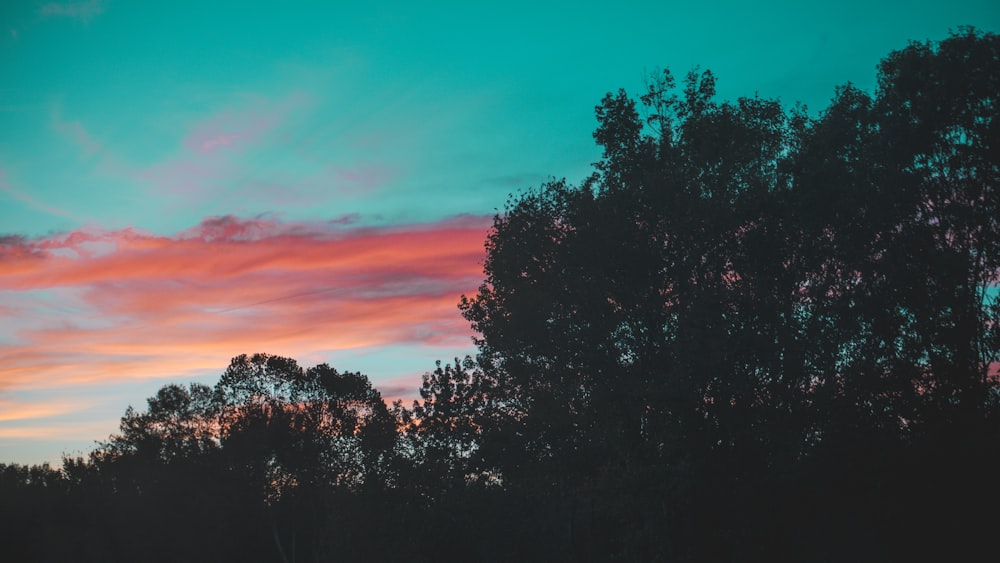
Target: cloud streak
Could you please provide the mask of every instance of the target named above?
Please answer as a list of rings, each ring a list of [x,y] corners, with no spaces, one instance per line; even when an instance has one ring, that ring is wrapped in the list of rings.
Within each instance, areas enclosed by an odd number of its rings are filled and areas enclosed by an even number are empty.
[[[277,100],[253,97],[206,117],[189,123],[176,151],[170,157],[129,173],[136,180],[150,184],[153,197],[166,197],[198,204],[209,198],[220,197],[231,188],[242,194],[244,200],[260,200],[277,203],[295,189],[286,180],[275,185],[259,178],[268,176],[261,169],[261,160],[253,157],[254,153],[273,149],[288,134],[289,118],[310,104],[309,96],[300,92],[293,92]]]
[[[61,443],[71,440],[81,442],[92,443],[95,437],[106,438],[110,433],[107,421],[94,421],[82,423],[75,421],[19,426],[0,427],[0,449],[5,445],[2,441],[17,442],[27,442],[35,445],[39,441],[50,441]],[[13,459],[9,461],[23,462]]]
[[[46,16],[68,17],[72,18],[79,19],[85,22],[98,15],[104,11],[104,2],[101,0],[83,0],[85,1],[67,2],[52,2],[42,5],[38,10],[39,14]]]
[[[76,216],[64,210],[47,205],[38,201],[30,196],[11,186],[6,182],[6,177],[4,169],[0,169],[0,191],[6,194],[10,197],[25,204],[30,207],[44,212],[53,215],[71,219],[78,220]]]
[[[82,149],[85,156],[91,156],[101,151],[103,147],[100,142],[95,139],[79,121],[63,121],[60,116],[58,108],[53,112],[52,119],[52,126],[57,132],[65,137]]]
[[[0,422],[6,422],[42,418],[47,418],[74,412],[84,409],[89,405],[76,401],[69,401],[65,400],[40,402],[18,402],[0,399]]]
[[[203,155],[226,149],[239,149],[248,144],[258,143],[263,137],[281,124],[290,112],[300,108],[307,102],[303,94],[293,94],[277,102],[268,102],[264,100],[256,100],[249,106],[238,111],[232,110],[222,112],[193,124],[183,140],[183,146],[189,150]]]
[[[320,223],[289,223],[266,219],[244,219],[228,216],[207,218],[197,226],[172,236],[159,236],[138,230],[84,230],[38,239],[9,237],[0,241],[0,308],[14,313],[14,321],[0,330],[0,388],[31,389],[132,378],[180,377],[226,366],[229,358],[242,352],[267,351],[291,356],[396,344],[466,346],[470,332],[455,308],[460,293],[474,291],[482,277],[483,241],[490,222],[486,217],[458,217],[431,224],[371,228],[346,227],[336,221]]]

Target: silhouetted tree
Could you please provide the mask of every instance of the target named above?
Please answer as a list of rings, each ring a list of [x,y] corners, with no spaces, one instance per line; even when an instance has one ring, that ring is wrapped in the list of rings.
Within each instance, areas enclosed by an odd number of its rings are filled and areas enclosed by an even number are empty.
[[[450,487],[462,487],[469,481],[489,478],[477,462],[479,445],[487,398],[481,383],[481,373],[472,358],[467,356],[463,359],[456,358],[453,364],[442,365],[439,361],[435,370],[424,374],[420,391],[421,400],[412,402],[412,410],[403,409],[401,404],[396,405],[396,414],[403,426],[402,431],[406,439],[406,456],[426,486],[425,494],[432,495]]]
[[[397,424],[379,394],[363,374],[338,371],[325,364],[304,370],[289,358],[258,354],[234,358],[214,388],[199,384],[163,386],[141,413],[129,407],[121,422],[121,431],[92,452],[90,463],[66,459],[64,471],[79,490],[86,484],[101,491],[99,511],[119,530],[110,548],[114,559],[125,559],[124,553],[146,553],[138,559],[153,561],[187,559],[209,560],[259,558],[262,553],[274,554],[276,559],[295,559],[296,548],[314,555],[336,542],[322,535],[330,531],[330,522],[360,516],[357,512],[341,516],[336,498],[384,488],[391,481]],[[204,525],[192,528],[193,513]]]
[[[964,30],[939,44],[915,44],[883,61],[875,98],[849,86],[839,89],[830,108],[816,118],[759,98],[717,103],[712,73],[690,73],[678,97],[671,74],[654,77],[641,99],[643,115],[626,93],[608,94],[598,108],[597,140],[605,149],[594,176],[577,187],[555,181],[513,199],[487,239],[486,282],[461,308],[478,333],[479,358],[502,428],[484,435],[482,449],[513,442],[499,461],[504,483],[536,484],[556,511],[584,500],[610,542],[596,547],[607,556],[648,559],[656,554],[724,560],[762,557],[792,543],[776,529],[811,531],[797,513],[808,510],[791,489],[815,500],[819,484],[832,480],[841,497],[823,499],[834,512],[813,522],[845,527],[847,549],[866,548],[875,557],[896,557],[905,527],[932,516],[945,488],[911,481],[901,459],[918,459],[939,471],[945,450],[962,469],[947,472],[952,483],[986,457],[996,459],[995,422],[998,305],[997,94],[1000,76],[997,36]],[[798,545],[809,554],[824,553],[818,545]],[[848,522],[851,511],[864,511],[868,517]]]

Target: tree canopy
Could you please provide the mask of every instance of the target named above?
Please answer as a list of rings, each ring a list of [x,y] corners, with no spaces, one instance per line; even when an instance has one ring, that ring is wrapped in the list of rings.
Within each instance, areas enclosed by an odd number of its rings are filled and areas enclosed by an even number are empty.
[[[852,487],[894,507],[878,525],[901,531],[918,517],[933,519],[934,501],[946,502],[946,489],[906,480],[913,467],[901,460],[917,455],[930,473],[945,471],[951,484],[980,463],[985,449],[995,460],[1000,264],[998,107],[1000,44],[996,36],[965,30],[940,43],[915,43],[883,60],[873,97],[849,85],[839,88],[829,107],[814,118],[800,107],[787,112],[776,100],[753,98],[717,103],[712,73],[691,72],[679,87],[669,71],[653,78],[638,102],[623,91],[607,95],[597,109],[596,140],[605,150],[593,176],[578,186],[556,180],[512,199],[488,238],[485,283],[460,308],[476,330],[485,380],[514,431],[499,439],[518,442],[503,459],[505,477],[529,466],[528,480],[546,472],[568,486],[569,503],[602,496],[621,501],[635,486],[675,502],[638,518],[649,535],[611,548],[644,560],[664,530],[694,526],[701,554],[718,546],[720,532],[731,538],[723,559],[769,545],[748,520],[787,526],[786,515],[756,515],[772,499],[786,499],[794,479],[807,489],[874,464]],[[608,510],[605,526],[627,521],[642,503],[638,497],[629,506]],[[866,503],[831,508],[827,518],[844,517]],[[922,510],[903,509],[905,497],[924,497]],[[693,488],[685,493],[663,490],[680,484]]]

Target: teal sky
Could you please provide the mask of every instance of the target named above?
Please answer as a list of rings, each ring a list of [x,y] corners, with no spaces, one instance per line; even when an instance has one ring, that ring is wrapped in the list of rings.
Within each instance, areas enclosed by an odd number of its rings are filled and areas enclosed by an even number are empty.
[[[492,212],[508,193],[552,176],[580,179],[597,155],[591,139],[594,106],[606,91],[623,87],[637,92],[645,72],[666,66],[681,74],[698,64],[717,73],[722,98],[755,94],[822,108],[837,85],[850,81],[870,89],[878,59],[911,39],[940,38],[961,24],[994,30],[1000,18],[994,2],[941,2],[927,7],[909,2],[841,2],[834,5],[799,2],[654,2],[576,3],[571,11],[561,3],[437,3],[433,9],[402,1],[353,9],[336,2],[295,3],[180,1],[158,3],[91,0],[58,4],[17,0],[3,8],[0,47],[0,167],[6,189],[0,214],[3,232],[37,236],[93,222],[110,228],[134,225],[164,234],[186,228],[208,215],[276,213],[289,220],[358,214],[365,223],[428,220],[458,213]],[[215,139],[215,150],[193,150],[192,144]]]
[[[909,2],[576,2],[433,3],[385,2],[362,8],[336,2],[102,1],[55,2],[12,0],[0,6],[0,235],[19,236],[0,257],[0,354],[8,365],[0,371],[0,461],[56,461],[61,452],[84,451],[111,432],[128,403],[139,405],[167,380],[214,379],[237,353],[266,351],[365,372],[389,395],[416,386],[432,361],[474,351],[454,304],[461,293],[474,291],[484,229],[509,194],[554,177],[580,181],[600,154],[592,139],[594,107],[605,92],[621,87],[638,94],[645,74],[667,66],[680,76],[697,64],[717,74],[720,98],[758,95],[805,103],[814,112],[826,106],[836,86],[849,82],[871,91],[879,59],[911,40],[940,39],[963,24],[994,32],[1000,31],[1000,9],[995,1]],[[323,340],[325,317],[306,316],[300,296],[366,329],[352,338]],[[274,331],[241,340],[230,335],[257,313],[285,336],[273,349]],[[312,269],[304,240],[342,259]],[[426,252],[407,269],[384,268],[385,257]],[[217,266],[218,258],[238,252],[259,267]],[[112,331],[133,325],[160,349]],[[403,332],[383,327],[373,315],[421,328]],[[159,369],[179,354],[194,358],[169,372]],[[292,245],[280,266],[274,250],[279,243]],[[30,254],[47,262],[19,261]]]

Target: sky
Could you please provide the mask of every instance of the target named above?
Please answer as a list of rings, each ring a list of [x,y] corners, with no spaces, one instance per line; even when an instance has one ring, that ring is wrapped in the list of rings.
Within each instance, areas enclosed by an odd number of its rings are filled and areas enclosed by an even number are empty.
[[[510,194],[538,186],[551,177],[582,181],[601,154],[593,141],[594,107],[608,90],[640,93],[645,76],[663,67],[681,76],[696,66],[715,72],[721,100],[754,95],[805,104],[815,115],[847,81],[872,92],[878,60],[911,40],[942,39],[962,25],[1000,32],[1000,10],[994,1],[906,2],[670,2],[515,2],[274,2],[81,0],[65,2],[6,0],[0,7],[0,463],[58,463],[62,455],[84,455],[115,431],[127,406],[145,407],[145,399],[169,382],[213,384],[236,354],[264,352],[367,374],[387,399],[411,399],[434,362],[474,353],[471,330],[456,307],[461,295],[474,293],[482,281],[485,234]]]

